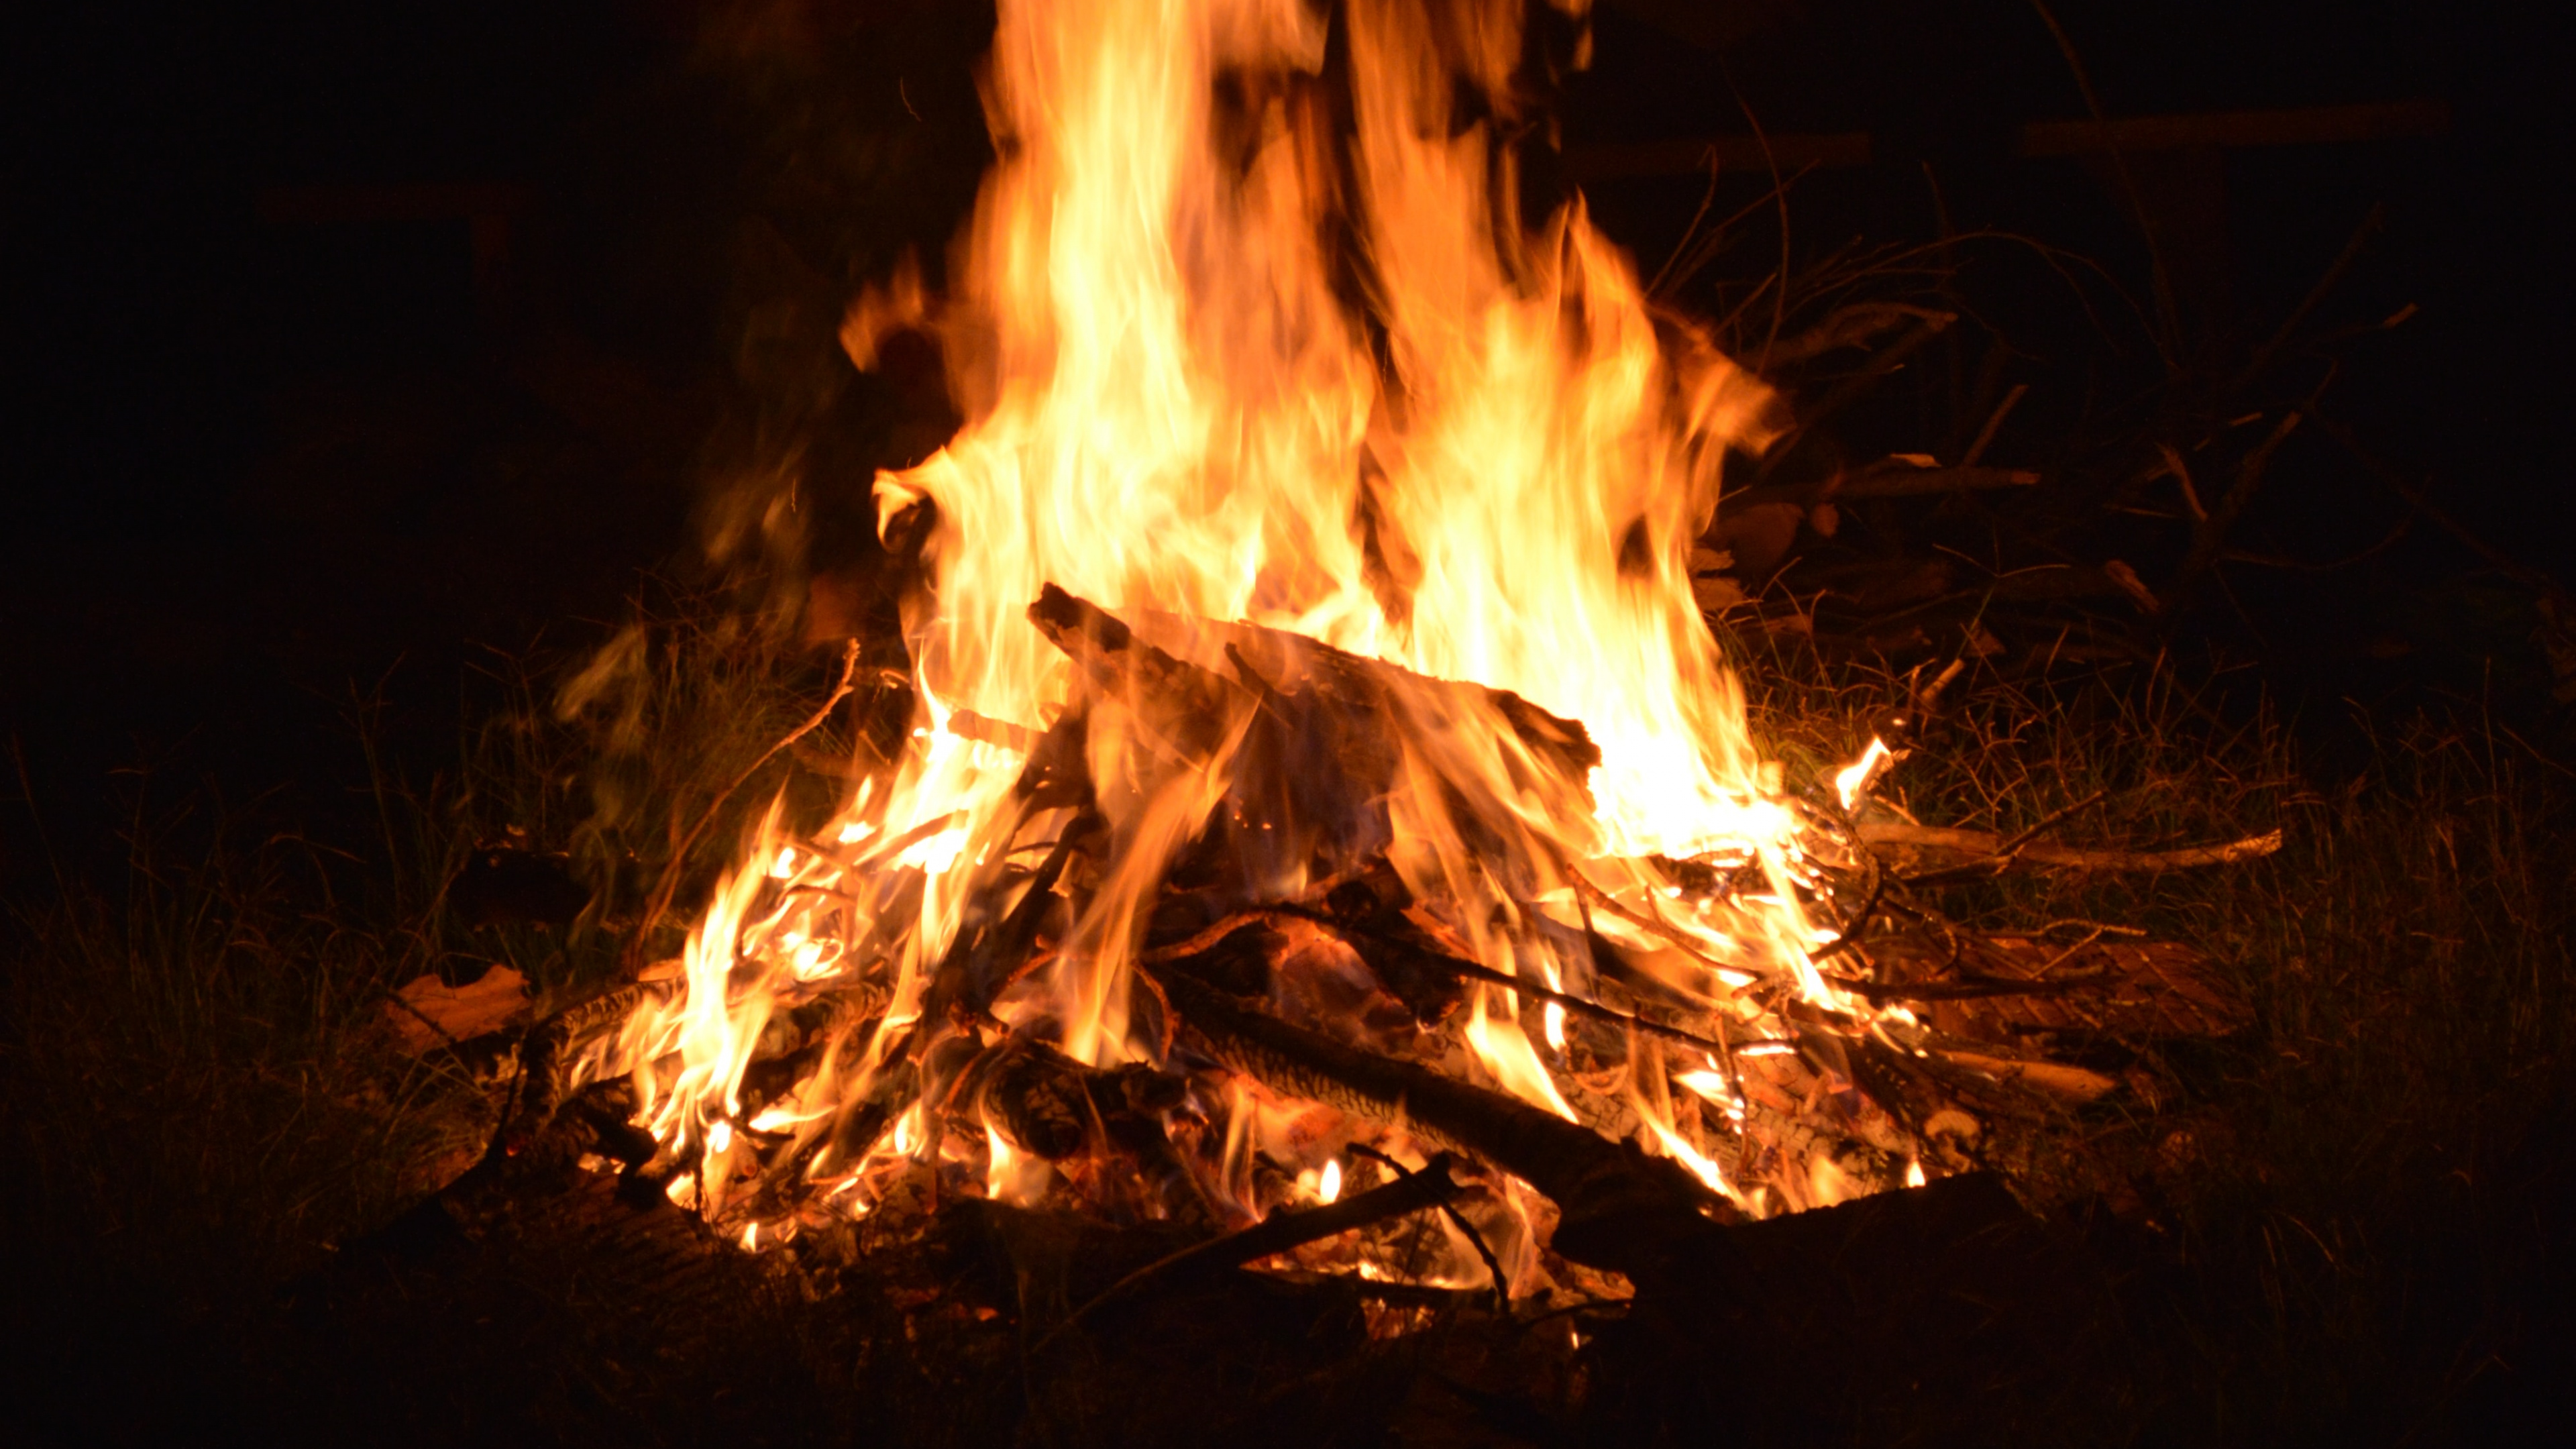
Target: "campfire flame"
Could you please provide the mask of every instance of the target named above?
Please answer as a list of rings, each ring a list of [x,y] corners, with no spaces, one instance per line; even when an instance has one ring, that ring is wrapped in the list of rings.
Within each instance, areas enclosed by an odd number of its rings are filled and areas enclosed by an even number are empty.
[[[1512,141],[1537,126],[1522,6],[1372,0],[1004,0],[987,91],[997,154],[948,298],[931,299],[910,269],[854,306],[844,340],[862,367],[896,327],[934,333],[968,422],[946,449],[874,485],[888,531],[922,529],[926,581],[903,611],[919,713],[902,759],[808,836],[773,806],[690,935],[675,978],[589,1064],[594,1075],[629,1071],[665,1159],[693,1165],[671,1192],[752,1244],[778,1241],[817,1214],[869,1212],[896,1173],[922,1163],[1015,1203],[1098,1186],[965,1098],[956,1060],[1034,1044],[1095,1070],[1169,1066],[1171,1011],[1139,982],[1173,878],[1217,832],[1228,849],[1193,897],[1237,909],[1313,899],[1380,862],[1401,881],[1412,927],[1498,974],[1562,998],[1471,980],[1462,1010],[1411,1037],[1415,1054],[1668,1157],[1750,1212],[1811,1205],[1859,1190],[1823,1146],[1755,1140],[1747,1116],[1852,1084],[1794,1054],[1689,1052],[1634,1034],[1613,1084],[1576,1069],[1567,1006],[1601,999],[1605,951],[1718,1040],[1789,1042],[1792,1010],[1857,1034],[1883,1017],[1826,978],[1812,953],[1832,938],[1814,821],[1748,732],[1745,703],[1694,600],[1686,559],[1714,510],[1723,459],[1770,441],[1771,395],[1689,324],[1651,308],[1627,259],[1591,227],[1579,198],[1525,228]],[[1301,1131],[1306,1108],[1238,1079],[1166,1110],[1202,1190],[1238,1219],[1340,1193],[1351,1131]],[[1383,663],[1385,721],[1335,741],[1277,727],[1277,702],[1322,690],[1345,659]],[[1321,998],[1385,995],[1345,944],[1287,927],[1294,967]],[[1130,629],[1199,685],[1102,672],[1079,643],[1098,629]],[[1546,1204],[1511,1180],[1494,1191],[1512,1277],[1525,1277]],[[1024,960],[961,959],[961,949],[1024,917]],[[1088,786],[1081,799],[1030,787],[1050,749]],[[747,1100],[746,1074],[764,1060],[794,1061],[793,1081]],[[1840,779],[1846,807],[1888,753],[1877,744]],[[1400,1127],[1378,1126],[1380,1148],[1419,1165]],[[1255,1182],[1269,1162],[1305,1184]]]

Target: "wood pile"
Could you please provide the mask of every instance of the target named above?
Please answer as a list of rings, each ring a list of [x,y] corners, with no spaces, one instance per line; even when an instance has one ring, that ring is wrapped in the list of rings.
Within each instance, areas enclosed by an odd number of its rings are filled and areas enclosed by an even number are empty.
[[[1554,989],[1478,962],[1388,864],[1387,796],[1414,745],[1443,731],[1501,719],[1528,788],[1575,789],[1599,755],[1581,727],[1496,690],[1423,678],[1277,631],[1166,618],[1129,621],[1050,587],[1029,616],[1078,668],[1091,698],[1156,698],[1152,746],[1184,764],[1239,739],[1227,803],[1163,876],[1136,959],[1137,1034],[1160,1044],[1156,1059],[1096,1068],[992,1014],[1008,989],[1045,965],[1118,846],[1087,771],[1080,706],[1041,735],[965,720],[1025,756],[1018,798],[1071,823],[1041,849],[1013,849],[976,872],[961,926],[869,1088],[832,1120],[798,1131],[737,1130],[730,1152],[644,1133],[617,1048],[622,1026],[678,988],[667,971],[451,1047],[462,1059],[501,1061],[499,1126],[482,1163],[421,1211],[474,1235],[538,1159],[570,1158],[644,1222],[699,1221],[691,1241],[824,1254],[849,1272],[868,1242],[938,1243],[1017,1264],[970,1298],[1005,1316],[1035,1354],[1246,1276],[1336,1296],[1371,1336],[1470,1311],[1501,1327],[1571,1313],[1579,1323],[1657,1324],[1646,1358],[1727,1344],[1738,1371],[1758,1374],[1770,1351],[1860,1330],[1821,1322],[1799,1281],[1830,1216],[1779,1211],[1841,1202],[1899,1236],[1980,1192],[1968,1232],[2038,1233],[1979,1171],[2009,1134],[2139,1087],[2124,1065],[2143,1042],[2237,1031],[2248,1012],[2190,949],[2092,926],[2015,935],[1962,931],[1931,904],[1941,882],[2017,868],[2158,869],[2259,856],[2278,840],[2137,857],[1862,819],[1811,803],[1816,909],[1839,924],[1815,965],[1867,1018],[1805,1000],[1790,980],[1753,981],[1727,1001],[1678,991],[1654,958],[1689,939],[1494,831],[1495,878],[1574,884],[1559,913],[1519,900],[1523,929],[1548,932],[1591,971]],[[741,1081],[745,1122],[884,1024],[888,992],[854,975],[780,1002]],[[1294,1163],[1260,1157],[1249,1204],[1221,1183],[1206,1102],[1280,1104],[1332,1159],[1340,1196],[1295,1180]],[[1460,1038],[1476,993],[1529,1020],[1564,1012],[1552,1064],[1565,1114],[1482,1082]],[[987,1200],[994,1171],[938,1152],[942,1136],[987,1137],[994,1153],[1045,1165],[1056,1185],[1031,1207]],[[860,1225],[809,1198],[817,1167],[875,1149],[879,1175]],[[1760,890],[1759,878],[1694,862],[1658,862],[1676,895]],[[1316,864],[1313,886],[1291,896],[1257,894],[1281,854]],[[929,1141],[884,1153],[898,1121],[915,1112]],[[1031,1252],[1046,1259],[1047,1302],[1028,1301]],[[449,992],[485,1024],[493,992]]]

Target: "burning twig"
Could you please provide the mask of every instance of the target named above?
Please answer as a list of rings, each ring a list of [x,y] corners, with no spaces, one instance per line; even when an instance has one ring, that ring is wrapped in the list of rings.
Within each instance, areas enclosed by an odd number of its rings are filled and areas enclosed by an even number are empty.
[[[1281,905],[1227,919],[1294,919],[1316,924],[1357,947],[1359,942],[1404,955],[1410,962],[1458,977],[1482,981],[1557,1004],[1571,1013],[1629,1030],[1641,1031],[1710,1052],[1723,1051],[1723,1042],[1545,986],[1532,978],[1503,972],[1480,963],[1418,946],[1392,935],[1303,906]],[[1175,952],[1161,959],[1174,960],[1187,953]]]
[[[1506,1273],[1483,1233],[1450,1201],[1445,1198],[1438,1205],[1441,1211],[1471,1243],[1487,1270],[1497,1316],[1510,1317],[1510,1298]],[[1349,1148],[1352,1153],[1380,1163],[1401,1181],[1413,1177],[1414,1173],[1391,1155],[1355,1141]]]
[[[1832,974],[1826,979],[1875,1003],[1896,1002],[1927,1002],[1982,999],[1991,997],[2059,994],[2091,983],[2080,980],[2052,981],[1978,978],[1955,982],[1917,983],[1875,983]]]
[[[1578,873],[1568,873],[1579,894],[1588,895],[1593,903],[1615,918],[1655,936],[1714,973],[1742,968],[1730,968],[1708,956],[1700,945],[1683,932],[1656,917],[1632,910]]]

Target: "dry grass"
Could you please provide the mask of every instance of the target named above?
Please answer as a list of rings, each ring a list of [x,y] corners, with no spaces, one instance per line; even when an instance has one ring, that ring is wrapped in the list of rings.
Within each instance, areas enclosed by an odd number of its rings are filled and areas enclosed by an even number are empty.
[[[2381,722],[2352,706],[2339,718],[2283,722],[2261,703],[2185,689],[2162,675],[2050,687],[1970,679],[1953,690],[1883,794],[1927,822],[2016,832],[2099,793],[2103,801],[2057,826],[2060,840],[2144,847],[2284,830],[2284,851],[2255,865],[2136,878],[2033,871],[1946,892],[1942,906],[1960,921],[2026,926],[2067,918],[2135,926],[2204,948],[2257,1006],[2257,1025],[2235,1039],[2152,1055],[2164,1100],[2100,1110],[2068,1125],[2068,1161],[2032,1158],[2022,1186],[2061,1215],[2102,1215],[2162,1400],[2151,1435],[2182,1443],[2437,1442],[2536,1408],[2551,1361],[2567,1352],[2566,1269],[2550,1220],[2569,1204],[2567,1095],[2576,1067],[2576,778],[2473,705]],[[1839,761],[1907,694],[1885,671],[1773,658],[1759,719],[1792,759]]]
[[[2091,1167],[2030,1177],[2033,1198],[2088,1230],[2119,1284],[2153,1411],[2147,1442],[2435,1442],[2504,1410],[2532,1376],[2504,1372],[2565,1341],[2549,1222],[2576,1195],[2557,1159],[2576,1021],[2568,942],[2576,900],[2576,780],[2470,709],[2398,722],[2286,721],[2159,676],[2032,686],[1971,675],[1956,683],[1887,791],[1924,821],[2014,831],[2099,791],[2107,798],[2061,825],[2063,838],[2145,846],[2284,828],[2288,848],[2261,865],[2148,879],[2026,874],[1950,893],[1944,906],[1961,920],[2023,924],[2079,916],[2202,944],[2259,1005],[2259,1024],[2239,1039],[2162,1053],[2159,1113],[2109,1107],[2069,1122],[2063,1149]],[[505,960],[558,983],[606,966],[617,924],[466,931],[443,918],[440,894],[465,850],[509,824],[579,857],[609,888],[609,917],[661,868],[688,819],[825,691],[827,664],[724,628],[664,619],[610,655],[568,716],[540,672],[517,677],[512,706],[472,739],[467,774],[412,792],[379,778],[379,837],[342,850],[235,830],[183,851],[176,828],[138,834],[130,876],[19,903],[9,920],[0,1055],[0,1135],[20,1189],[6,1195],[14,1328],[57,1349],[16,1364],[35,1383],[76,1394],[92,1429],[154,1397],[118,1394],[138,1350],[163,1364],[177,1415],[247,1413],[244,1384],[291,1382],[278,1290],[398,1207],[416,1172],[457,1134],[455,1081],[396,1059],[376,1022],[386,988],[448,960]],[[1799,780],[1845,758],[1904,689],[1890,674],[1787,653],[1762,661],[1756,723]],[[830,779],[783,765],[725,808],[755,810],[779,787],[828,796]],[[706,870],[738,839],[730,823],[708,834]],[[577,1335],[580,1303],[545,1301]],[[619,1422],[653,1422],[650,1404],[621,1409]]]

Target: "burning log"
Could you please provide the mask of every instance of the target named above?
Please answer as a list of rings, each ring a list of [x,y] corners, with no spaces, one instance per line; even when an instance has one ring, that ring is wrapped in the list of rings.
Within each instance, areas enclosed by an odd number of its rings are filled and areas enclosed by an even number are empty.
[[[1557,1204],[1563,1214],[1554,1239],[1555,1250],[1575,1261],[1622,1272],[1648,1268],[1680,1239],[1701,1240],[1706,1224],[1734,1220],[1734,1211],[1673,1162],[1651,1157],[1528,1104],[1405,1062],[1379,1057],[1249,1008],[1174,963],[1148,968],[1219,1061],[1282,1092],[1348,1107],[1478,1155],[1526,1181]]]
[[[2251,858],[2273,839],[2144,856],[1847,821],[1765,759],[1692,594],[1687,564],[1715,509],[1721,462],[1778,441],[1770,396],[1677,321],[1649,313],[1632,272],[1570,212],[1541,245],[1494,247],[1487,223],[1517,220],[1505,166],[1462,193],[1437,189],[1480,168],[1403,163],[1455,96],[1411,7],[1305,7],[1278,22],[1126,28],[1126,11],[1008,7],[989,95],[1010,139],[946,318],[981,389],[953,445],[878,483],[879,512],[925,569],[904,609],[915,713],[906,743],[817,822],[772,812],[706,903],[667,986],[633,995],[615,1037],[565,1019],[531,1036],[515,1139],[543,1125],[566,1081],[626,1075],[655,1159],[631,1175],[748,1242],[957,1201],[1187,1232],[1264,1219],[1362,1147],[1362,1116],[1509,1174],[1478,1252],[1506,1294],[1567,1263],[1614,1270],[1711,1322],[1748,1300],[1725,1226],[1921,1180],[1924,1121],[1977,1094],[2079,1100],[2114,1080],[1970,1030],[2076,997],[2043,967],[2005,984],[1951,959],[1927,974],[1870,932],[1881,916],[1923,916],[1871,844],[2013,863],[2152,869]],[[1205,76],[1309,75],[1324,52],[1335,69],[1395,62],[1333,131],[1314,107],[1219,127],[1252,151],[1204,156]],[[1203,1262],[1448,1191],[1445,1168],[1201,1251]],[[1977,465],[1982,441],[1950,469],[1879,470],[1848,481],[1851,498],[2027,485],[2027,475]],[[1359,352],[1305,238],[1340,234],[1374,251]],[[1953,320],[1913,310],[1910,330],[1803,417],[1809,430]],[[845,343],[868,358],[878,313],[932,326],[922,300],[856,309]],[[640,956],[678,886],[663,876],[630,949]],[[829,702],[764,760],[818,726],[853,688],[854,651]],[[1240,29],[1242,54],[1157,53]],[[1869,762],[1831,780],[1848,812]],[[1446,1236],[1438,1268],[1475,1271]],[[1227,201],[1258,173],[1260,205]]]
[[[1437,1156],[1421,1171],[1402,1174],[1393,1181],[1333,1203],[1306,1209],[1280,1212],[1243,1231],[1187,1247],[1131,1272],[1076,1310],[1038,1342],[1033,1351],[1040,1351],[1092,1314],[1159,1281],[1231,1269],[1380,1222],[1449,1204],[1463,1189],[1451,1172],[1451,1161],[1446,1154]]]

